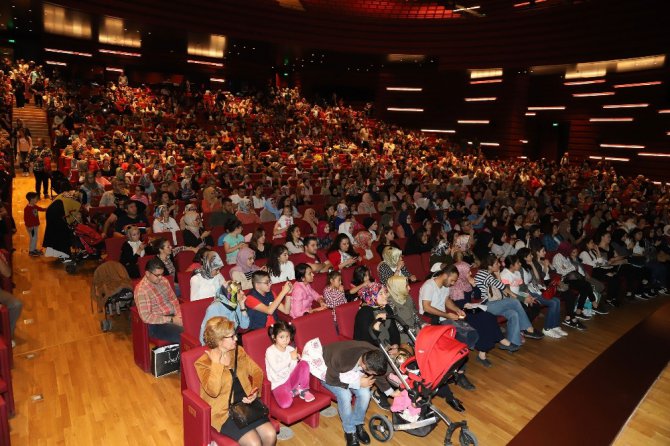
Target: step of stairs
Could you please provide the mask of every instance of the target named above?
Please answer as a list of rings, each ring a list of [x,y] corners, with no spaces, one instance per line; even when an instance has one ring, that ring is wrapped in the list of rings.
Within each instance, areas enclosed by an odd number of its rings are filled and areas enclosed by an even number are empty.
[[[48,146],[51,146],[46,110],[35,106],[31,104],[26,104],[24,107],[20,108],[13,107],[13,116],[14,120],[21,119],[24,124],[30,131],[34,144],[36,144],[38,139],[43,138]]]

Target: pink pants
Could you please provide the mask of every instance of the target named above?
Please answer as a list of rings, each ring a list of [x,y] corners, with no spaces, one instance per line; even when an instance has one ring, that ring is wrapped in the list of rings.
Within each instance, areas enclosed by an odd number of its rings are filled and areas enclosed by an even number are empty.
[[[278,405],[282,408],[287,408],[291,406],[293,401],[293,390],[299,389],[302,390],[308,390],[309,386],[310,372],[308,363],[304,361],[299,361],[295,369],[291,373],[287,381],[273,390],[272,393]]]

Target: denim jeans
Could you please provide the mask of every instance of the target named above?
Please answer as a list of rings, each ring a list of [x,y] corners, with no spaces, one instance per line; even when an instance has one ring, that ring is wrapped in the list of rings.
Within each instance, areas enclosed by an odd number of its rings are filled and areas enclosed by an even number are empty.
[[[39,226],[36,226],[32,227],[26,227],[26,229],[29,235],[29,251],[32,252],[37,250],[38,238],[38,232]]]
[[[559,298],[546,299],[541,296],[542,295],[538,295],[532,294],[539,302],[543,306],[547,307],[548,310],[545,319],[544,328],[548,330],[560,326],[560,302],[561,302]]]
[[[183,331],[183,327],[175,324],[169,323],[164,324],[148,324],[148,330],[149,336],[155,338],[163,340],[174,344],[176,343],[180,343],[180,335]]]
[[[333,393],[337,397],[338,412],[342,422],[343,428],[345,433],[355,433],[355,426],[365,424],[365,417],[371,397],[370,388],[349,389],[333,386],[321,381],[324,387]],[[352,395],[355,395],[356,399],[353,408],[351,404]]]
[[[512,343],[517,345],[521,345],[521,331],[530,328],[531,324],[520,302],[514,298],[505,298],[495,301],[488,301],[484,304],[488,307],[487,311],[497,316],[504,316],[507,320],[507,331],[506,335],[508,340]]]

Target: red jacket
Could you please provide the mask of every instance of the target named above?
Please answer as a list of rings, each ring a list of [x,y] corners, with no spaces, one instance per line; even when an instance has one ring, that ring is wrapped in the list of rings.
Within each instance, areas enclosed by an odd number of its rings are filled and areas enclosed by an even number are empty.
[[[37,205],[33,205],[27,204],[24,209],[24,223],[26,227],[32,227],[39,226],[40,222],[39,218],[38,211],[42,211],[43,212],[47,210]]]

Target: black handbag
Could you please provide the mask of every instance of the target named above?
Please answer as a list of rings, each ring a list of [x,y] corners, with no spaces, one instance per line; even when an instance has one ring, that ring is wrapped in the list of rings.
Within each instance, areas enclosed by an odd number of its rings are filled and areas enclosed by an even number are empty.
[[[248,404],[241,401],[232,405],[233,390],[235,386],[233,380],[229,399],[229,413],[234,422],[239,429],[242,429],[259,420],[267,417],[269,413],[269,409],[261,402],[259,397],[256,397],[252,402]],[[237,376],[237,368],[238,348],[236,345],[235,353],[235,357],[233,373],[233,379],[239,382],[239,378]]]
[[[151,367],[153,375],[157,378],[170,374],[178,372],[180,368],[180,344],[172,344],[161,347],[156,347],[151,350]]]

